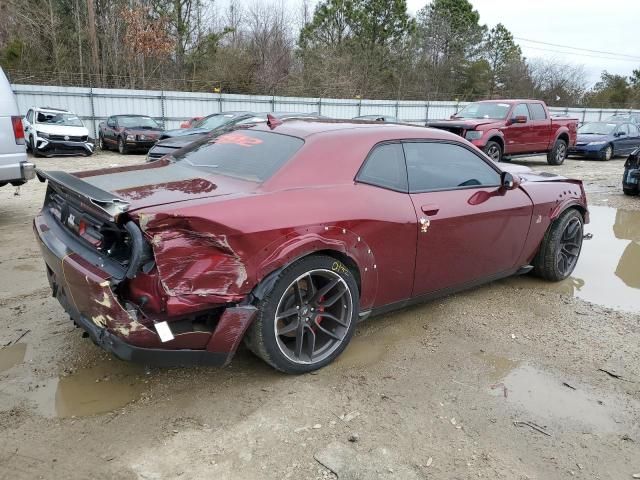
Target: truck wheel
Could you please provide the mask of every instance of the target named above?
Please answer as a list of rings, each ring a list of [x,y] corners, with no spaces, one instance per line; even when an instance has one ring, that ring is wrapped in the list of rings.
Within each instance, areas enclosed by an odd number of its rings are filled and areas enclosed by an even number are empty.
[[[549,281],[561,281],[571,275],[577,263],[581,250],[583,239],[583,217],[576,209],[569,209],[562,213],[550,226],[544,236],[537,254],[533,262],[534,274]]]
[[[562,165],[567,155],[567,142],[561,139],[557,139],[551,151],[547,155],[547,161],[549,165]]]
[[[321,368],[333,361],[346,347],[353,335],[358,317],[359,297],[357,284],[351,271],[341,262],[329,256],[309,256],[296,261],[281,272],[273,287],[258,304],[258,313],[256,319],[247,332],[245,343],[254,354],[276,369],[289,374],[301,374]]]
[[[118,137],[118,150],[120,154],[124,154],[123,155],[128,153],[128,150],[124,140],[122,137]]]
[[[488,141],[483,150],[487,156],[496,162],[500,162],[502,159],[502,149],[499,143],[492,141]]]
[[[599,156],[600,160],[609,161],[613,156],[613,148],[611,144],[608,144],[601,152],[600,150]]]

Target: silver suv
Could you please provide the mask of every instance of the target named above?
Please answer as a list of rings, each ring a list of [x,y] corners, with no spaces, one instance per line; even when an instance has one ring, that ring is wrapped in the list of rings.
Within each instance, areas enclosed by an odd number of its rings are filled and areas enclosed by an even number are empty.
[[[1,67],[0,69],[0,187],[9,184],[16,186],[21,185],[35,176],[35,165],[28,161],[25,148],[25,138],[21,115],[15,98],[9,82]]]

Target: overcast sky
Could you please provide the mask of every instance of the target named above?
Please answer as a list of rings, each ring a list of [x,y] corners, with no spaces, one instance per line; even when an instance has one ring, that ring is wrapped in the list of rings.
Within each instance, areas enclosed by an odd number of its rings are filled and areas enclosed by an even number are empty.
[[[542,42],[627,55],[636,58],[632,59],[613,59],[614,55],[581,51],[517,40],[527,58],[549,58],[584,65],[589,87],[598,80],[602,70],[623,75],[630,75],[633,69],[640,69],[640,0],[470,0],[474,7],[480,14],[481,22],[491,27],[498,23],[502,23],[517,37]],[[407,0],[409,11],[414,14],[428,2],[424,0]],[[561,51],[574,53],[557,53]]]

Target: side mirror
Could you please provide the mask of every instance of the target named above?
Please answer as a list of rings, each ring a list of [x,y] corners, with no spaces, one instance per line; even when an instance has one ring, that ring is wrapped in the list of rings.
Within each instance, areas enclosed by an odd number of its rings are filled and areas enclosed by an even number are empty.
[[[623,131],[619,131],[615,133],[614,136],[619,137],[624,136],[627,134]]]
[[[514,124],[522,124],[527,123],[527,117],[523,115],[519,115],[512,118],[511,123]]]
[[[502,172],[501,177],[501,183],[502,187],[506,190],[512,190],[516,189],[520,186],[521,182],[521,178],[509,172]]]

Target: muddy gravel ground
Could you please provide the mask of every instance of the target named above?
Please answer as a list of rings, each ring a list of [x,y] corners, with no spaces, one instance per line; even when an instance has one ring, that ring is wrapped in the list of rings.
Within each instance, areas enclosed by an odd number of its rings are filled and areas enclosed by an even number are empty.
[[[44,199],[45,185],[33,180],[18,191],[7,187],[0,189],[0,479],[66,478],[158,479],[162,478],[271,479],[479,479],[628,479],[640,471],[640,198],[624,198],[620,186],[623,158],[608,162],[569,160],[563,166],[549,167],[541,157],[519,163],[585,180],[592,211],[592,222],[586,229],[595,236],[585,244],[581,261],[573,277],[559,284],[548,284],[529,276],[513,278],[364,322],[344,354],[333,364],[313,374],[294,377],[275,372],[242,348],[229,368],[150,369],[121,362],[98,349],[74,327],[50,293],[30,222]],[[37,159],[38,167],[70,171],[142,162],[144,157],[99,153],[90,158]]]

